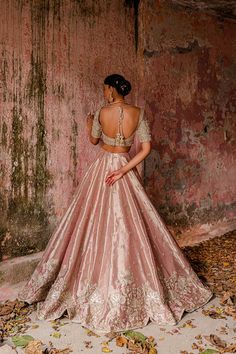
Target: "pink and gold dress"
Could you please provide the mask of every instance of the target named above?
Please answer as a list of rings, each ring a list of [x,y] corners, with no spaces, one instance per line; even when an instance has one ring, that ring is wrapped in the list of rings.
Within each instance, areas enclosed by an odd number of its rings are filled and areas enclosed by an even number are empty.
[[[71,321],[77,322],[98,333],[140,328],[146,325],[151,321],[160,325],[177,324],[183,316],[184,311],[191,312],[207,303],[213,295],[209,287],[200,280],[147,195],[136,167],[132,169],[110,187],[104,182],[107,174],[122,167],[131,159],[129,152],[113,153],[100,148],[96,157],[83,176],[65,213],[52,235],[40,261],[27,283],[17,296],[29,304],[37,302],[37,318],[51,320],[59,318],[66,312]],[[141,107],[138,126],[134,135],[126,139],[120,133],[118,140],[104,135],[99,119],[100,108],[95,113],[91,134],[111,145],[131,145],[135,134],[141,142],[151,141],[150,127]]]

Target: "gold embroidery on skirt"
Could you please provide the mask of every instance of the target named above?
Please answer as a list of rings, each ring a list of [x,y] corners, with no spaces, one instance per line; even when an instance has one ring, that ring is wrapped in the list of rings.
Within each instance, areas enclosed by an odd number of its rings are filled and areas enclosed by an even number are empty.
[[[78,319],[78,321],[98,330],[105,330],[104,326],[101,322],[101,318],[106,320],[107,329],[112,330],[118,330],[128,327],[145,325],[149,318],[158,323],[163,323],[175,324],[182,314],[185,309],[190,311],[197,308],[205,302],[210,296],[210,290],[202,284],[194,272],[186,275],[179,275],[174,271],[168,279],[164,278],[163,274],[159,274],[161,283],[165,286],[162,293],[151,288],[150,283],[147,281],[141,285],[137,286],[134,276],[131,272],[127,271],[119,275],[115,283],[115,287],[108,295],[104,295],[96,282],[88,281],[81,284],[76,294],[73,293],[73,288],[67,288],[67,284],[65,283],[66,265],[60,269],[61,276],[55,279],[58,269],[58,260],[51,259],[40,267],[36,269],[27,285],[20,294],[23,298],[28,299],[32,302],[38,301],[38,317],[41,319],[54,319],[58,318],[67,310],[69,318],[74,319]],[[47,288],[51,285],[50,289]]]

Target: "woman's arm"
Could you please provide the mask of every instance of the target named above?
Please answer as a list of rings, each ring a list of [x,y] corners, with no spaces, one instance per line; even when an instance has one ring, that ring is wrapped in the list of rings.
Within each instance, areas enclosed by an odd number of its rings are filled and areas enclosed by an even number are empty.
[[[99,139],[101,138],[96,138],[91,135],[92,128],[93,124],[94,115],[90,113],[87,116],[87,129],[89,137],[89,141],[94,145],[96,145],[99,143]]]
[[[108,174],[105,180],[105,183],[109,185],[111,185],[113,184],[125,174],[130,170],[140,163],[142,161],[150,154],[151,150],[151,142],[149,141],[142,143],[142,147],[140,151],[125,165],[123,166],[118,170],[111,172],[113,173]]]

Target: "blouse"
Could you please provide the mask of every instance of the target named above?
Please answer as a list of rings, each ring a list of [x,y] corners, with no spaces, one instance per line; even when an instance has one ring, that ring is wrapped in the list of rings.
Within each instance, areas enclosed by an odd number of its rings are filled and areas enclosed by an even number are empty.
[[[144,115],[144,108],[141,108],[140,111],[138,126],[133,134],[127,138],[120,139],[118,140],[114,138],[108,136],[103,132],[102,127],[99,121],[99,114],[102,107],[95,112],[92,126],[91,135],[95,138],[99,138],[101,137],[104,143],[109,145],[116,146],[131,146],[133,142],[135,135],[137,135],[139,140],[141,143],[151,141],[151,136],[149,124],[147,120]]]

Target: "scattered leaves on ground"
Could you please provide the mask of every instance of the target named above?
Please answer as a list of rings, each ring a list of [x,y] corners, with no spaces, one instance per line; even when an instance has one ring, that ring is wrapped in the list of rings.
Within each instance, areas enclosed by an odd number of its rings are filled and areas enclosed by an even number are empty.
[[[24,333],[30,328],[29,322],[32,320],[28,316],[34,309],[34,305],[30,305],[17,299],[13,301],[8,300],[0,304],[0,340],[4,340],[2,339]]]
[[[120,347],[124,347],[132,351],[132,353],[153,354],[157,354],[157,351],[155,347],[157,345],[153,336],[146,336],[142,333],[138,331],[128,330],[117,333],[116,333],[116,334],[112,332],[106,335],[110,338],[110,340],[114,339],[115,337],[116,345]],[[108,342],[104,342],[100,343],[103,345],[102,351],[105,352],[109,352],[111,351],[108,346]]]
[[[236,230],[229,232],[224,235],[207,240],[196,245],[184,247],[183,251],[189,260],[193,268],[201,280],[201,277],[216,295],[221,295],[228,291],[234,295],[236,295],[236,261],[235,263],[236,255]]]

